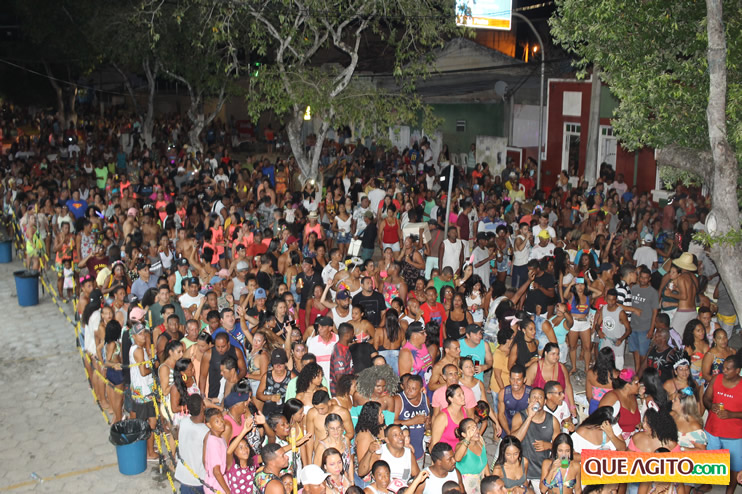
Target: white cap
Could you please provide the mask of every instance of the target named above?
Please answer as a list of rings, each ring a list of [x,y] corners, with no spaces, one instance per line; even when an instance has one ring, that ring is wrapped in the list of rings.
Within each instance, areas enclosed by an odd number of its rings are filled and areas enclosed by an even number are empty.
[[[329,475],[329,474],[323,471],[319,466],[311,464],[303,467],[299,474],[298,479],[300,483],[304,486],[311,485],[319,485],[323,483]]]

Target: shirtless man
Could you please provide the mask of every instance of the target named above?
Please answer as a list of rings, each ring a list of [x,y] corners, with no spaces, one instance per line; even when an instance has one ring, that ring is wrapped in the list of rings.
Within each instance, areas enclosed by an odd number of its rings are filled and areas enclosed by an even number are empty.
[[[677,348],[682,340],[683,333],[688,322],[697,317],[696,301],[696,297],[698,290],[698,281],[694,274],[698,270],[692,254],[685,252],[679,258],[672,261],[673,266],[680,272],[674,282],[674,291],[665,291],[665,296],[677,299],[678,303],[678,308],[672,319],[671,326],[671,340]],[[682,350],[682,346],[678,349]]]
[[[291,263],[290,258],[291,252],[299,252],[299,248],[298,239],[292,236],[288,236],[285,241],[287,246],[287,250],[279,256],[278,261],[278,271],[283,274],[285,274],[287,268]],[[286,229],[285,232],[289,232]]]
[[[130,207],[127,211],[127,215],[124,221],[122,226],[123,236],[124,239],[127,239],[133,231],[134,232],[139,226],[137,219],[137,211],[135,207]]]
[[[443,370],[449,363],[459,368],[460,352],[460,344],[458,340],[450,338],[446,338],[443,343],[443,347],[445,351],[445,356],[437,363],[433,366],[430,381],[428,385],[429,390],[432,392],[442,387],[448,386],[443,374]]]
[[[153,217],[151,213],[145,213],[142,218],[142,224],[141,226],[144,243],[146,245],[150,244],[153,241],[157,241],[160,237],[161,233],[159,225],[155,222]]]
[[[317,441],[323,440],[328,436],[325,426],[325,420],[328,414],[333,413],[338,414],[342,419],[347,438],[350,440],[354,437],[354,430],[349,410],[330,400],[328,392],[320,389],[314,393],[312,399],[313,407],[307,412],[305,420],[306,424],[307,434],[312,434]]]

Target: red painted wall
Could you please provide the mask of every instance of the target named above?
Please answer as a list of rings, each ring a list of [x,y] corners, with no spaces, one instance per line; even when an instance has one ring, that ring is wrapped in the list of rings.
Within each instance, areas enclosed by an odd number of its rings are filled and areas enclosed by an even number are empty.
[[[580,175],[584,174],[587,149],[587,137],[589,124],[590,96],[591,83],[587,82],[567,81],[549,81],[548,119],[547,126],[547,150],[546,157],[542,164],[542,186],[553,186],[561,170],[564,123],[576,123],[581,125],[581,133],[579,171]],[[648,191],[654,189],[656,168],[653,149],[646,148],[639,151],[637,182],[640,191]],[[619,145],[617,150],[616,165],[616,173],[624,173],[625,181],[630,187],[634,185],[634,167],[635,153],[627,151]],[[579,117],[562,115],[563,105],[563,94],[567,92],[582,92],[582,102],[581,113]],[[610,125],[610,119],[604,118],[600,120],[600,125]]]

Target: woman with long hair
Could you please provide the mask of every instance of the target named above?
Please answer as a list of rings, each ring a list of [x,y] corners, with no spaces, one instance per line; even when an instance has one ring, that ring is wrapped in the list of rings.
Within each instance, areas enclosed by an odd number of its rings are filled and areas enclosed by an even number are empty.
[[[693,379],[700,384],[705,384],[703,377],[703,359],[710,348],[706,336],[706,330],[702,322],[698,319],[693,319],[686,324],[682,338],[685,354],[688,358],[690,366],[690,371]]]
[[[526,493],[530,488],[530,483],[527,479],[527,475],[529,464],[529,460],[523,457],[523,452],[521,441],[514,436],[509,435],[504,437],[500,444],[498,456],[493,466],[492,474],[500,477],[503,481],[505,485],[505,489],[509,491],[515,488],[523,488]]]
[[[398,362],[399,350],[403,343],[405,334],[400,325],[398,312],[393,308],[386,311],[384,319],[384,328],[378,328],[374,333],[373,343],[379,354],[383,356],[388,364],[397,375],[398,373]]]
[[[464,336],[464,329],[469,325],[473,323],[472,315],[468,311],[464,295],[460,293],[453,294],[451,310],[447,311],[447,318],[445,322],[446,336],[447,338],[460,339]]]
[[[257,391],[262,377],[267,371],[269,364],[269,357],[271,350],[267,348],[268,342],[268,337],[265,332],[258,330],[252,338],[252,349],[247,355],[246,363],[247,371],[247,378],[249,381],[253,396],[257,396]]]
[[[329,448],[324,450],[319,463],[321,467],[328,475],[325,481],[326,492],[329,494],[345,494],[347,488],[354,484],[350,477],[350,471],[345,469],[342,455],[336,448]]]
[[[612,380],[613,390],[609,391],[600,401],[599,406],[601,407],[608,406],[612,407],[617,403],[619,408],[618,423],[621,428],[624,440],[628,439],[635,431],[640,424],[641,420],[641,414],[637,399],[640,389],[640,379],[635,374],[632,369],[624,369],[619,373],[619,377]]]
[[[109,402],[114,413],[114,423],[122,420],[123,414],[123,404],[124,400],[121,343],[120,341],[122,329],[119,322],[113,319],[108,322],[105,328],[104,346],[105,350],[105,357],[103,365],[105,369],[105,377],[115,389],[109,393]]]
[[[564,300],[568,303],[569,312],[573,322],[567,335],[567,340],[569,347],[570,362],[572,366],[569,374],[574,374],[577,370],[577,355],[578,341],[582,349],[582,355],[585,365],[585,369],[590,369],[591,352],[590,351],[590,323],[588,319],[590,312],[590,299],[588,287],[585,280],[585,275],[579,276],[571,281],[567,286],[563,295]],[[591,256],[583,256],[583,258],[591,259]]]
[[[329,413],[325,419],[324,424],[327,434],[326,438],[316,442],[314,452],[314,463],[319,466],[322,466],[322,461],[325,451],[332,449],[338,451],[342,459],[343,469],[346,474],[354,471],[354,458],[350,442],[344,434],[344,427],[341,415],[333,413]]]
[[[579,493],[581,489],[580,481],[581,477],[580,461],[574,461],[574,448],[572,439],[567,433],[561,433],[556,436],[552,443],[551,454],[551,458],[545,460],[542,466],[542,472],[540,490],[542,494],[566,494]]]
[[[673,363],[673,377],[664,382],[663,387],[667,395],[667,400],[672,401],[682,389],[688,388],[700,399],[699,389],[700,388],[692,376],[689,363],[687,359],[683,358]]]
[[[678,430],[675,422],[667,411],[660,411],[653,409],[648,409],[645,414],[642,423],[642,430],[631,436],[629,440],[627,450],[637,452],[653,452],[662,447],[667,449],[671,452],[681,452],[678,442]]]
[[[172,374],[173,376],[173,385],[170,392],[170,407],[173,413],[173,425],[177,426],[178,421],[187,413],[186,405],[186,401],[189,396],[193,394],[200,394],[195,377],[195,368],[191,359],[185,358],[181,358],[175,362]],[[209,406],[205,402],[204,406]]]
[[[602,406],[597,409],[591,414],[580,424],[572,435],[573,448],[577,457],[583,449],[588,449],[622,451],[626,451],[626,444],[622,436],[622,431],[618,423],[619,417],[613,406]]]
[[[560,356],[560,349],[558,344],[550,342],[544,346],[541,358],[536,365],[528,368],[526,373],[525,380],[526,384],[535,387],[543,389],[547,381],[556,381],[563,387],[566,399],[570,409],[576,416],[576,411],[573,391],[566,367],[559,362]]]
[[[313,362],[308,362],[300,372],[296,384],[296,398],[300,400],[304,405],[305,412],[309,410],[313,405],[312,400],[315,391],[322,388],[323,371],[320,365]]]
[[[487,459],[487,453],[484,440],[480,433],[478,424],[472,418],[467,418],[462,420],[455,433],[459,441],[454,449],[454,458],[456,461],[456,467],[461,474],[466,494],[479,494],[479,489],[480,483],[483,477],[489,474],[489,467]]]
[[[442,409],[433,421],[431,439],[430,445],[434,445],[440,442],[448,443],[454,449],[458,441],[455,435],[455,431],[463,419],[467,418],[467,414],[465,408],[466,403],[464,393],[460,385],[456,384],[447,387],[445,395],[447,404],[446,408]]]
[[[702,377],[706,382],[710,382],[712,378],[722,372],[725,359],[735,354],[735,352],[728,344],[728,337],[726,333],[723,329],[717,329],[713,334],[713,345],[706,353],[702,362]]]
[[[706,450],[708,439],[706,433],[703,428],[703,420],[699,410],[699,403],[695,395],[694,391],[688,388],[683,388],[678,391],[672,401],[672,408],[671,414],[675,422],[678,432],[678,443],[682,450]]]
[[[667,393],[664,388],[663,383],[658,370],[653,368],[646,368],[642,374],[640,382],[640,399],[643,399],[642,416],[646,410],[653,409],[658,411],[662,410],[668,412],[671,405]]]
[[[370,445],[383,436],[382,432],[382,428],[384,421],[380,403],[373,401],[368,401],[361,409],[357,423],[355,427],[356,458],[361,459],[365,456],[369,449]],[[357,466],[356,464],[355,477],[355,484],[362,487],[366,485],[370,482],[371,478],[370,474],[362,478],[358,474]]]
[[[607,393],[613,389],[612,384],[612,380],[618,377],[619,373],[615,366],[615,356],[612,349],[605,347],[598,351],[595,363],[588,371],[585,386],[585,393],[589,400],[589,415],[596,411],[600,401]]]

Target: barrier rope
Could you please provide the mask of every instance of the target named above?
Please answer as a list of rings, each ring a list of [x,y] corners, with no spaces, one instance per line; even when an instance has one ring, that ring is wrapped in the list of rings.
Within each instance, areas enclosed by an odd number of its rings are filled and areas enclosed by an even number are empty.
[[[213,487],[197,475],[193,468],[181,457],[178,440],[174,441],[175,445],[174,452],[170,446],[166,432],[163,427],[163,420],[167,420],[172,425],[172,417],[168,406],[163,406],[168,417],[162,417],[160,409],[165,400],[159,381],[159,375],[153,367],[157,359],[153,344],[151,350],[152,358],[139,362],[121,365],[121,369],[128,369],[150,364],[152,365],[153,387],[153,402],[157,424],[153,433],[158,452],[160,474],[165,473],[173,493],[177,492],[173,475],[175,467],[179,460],[189,473],[204,486],[219,494],[224,494],[221,490]],[[88,369],[88,364],[93,370],[93,374],[100,378],[103,382],[117,393],[124,394],[124,390],[118,388],[95,367],[94,361],[100,364],[105,364],[96,355],[92,356],[83,350],[82,344],[77,347],[91,394],[107,425],[112,425],[111,419],[107,415],[93,386],[91,374]],[[72,327],[77,341],[81,341],[82,323],[71,318],[66,311],[57,291],[46,277],[46,268],[50,263],[48,255],[44,249],[43,256],[39,256],[40,263],[39,280],[44,290],[48,292],[53,303]],[[21,257],[25,270],[29,267],[25,252],[24,238],[17,220],[15,212],[11,210],[11,221],[3,222],[7,229],[8,223],[13,227],[16,250],[24,253]],[[166,462],[166,453],[172,463],[172,469]],[[75,312],[77,304],[76,296],[72,301]],[[161,447],[164,441],[165,448]],[[73,294],[76,292],[73,286]]]

